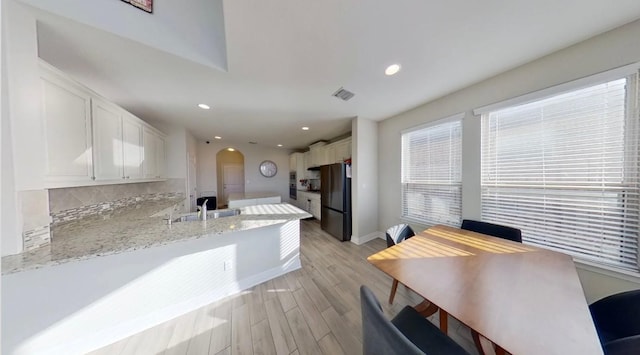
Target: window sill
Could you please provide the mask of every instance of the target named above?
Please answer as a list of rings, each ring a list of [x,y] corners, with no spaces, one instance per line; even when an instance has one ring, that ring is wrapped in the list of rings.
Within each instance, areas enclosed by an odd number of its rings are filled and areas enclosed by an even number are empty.
[[[603,275],[613,277],[622,280],[636,283],[640,284],[640,273],[636,272],[617,269],[612,268],[582,260],[578,260],[574,258],[574,262],[577,268],[597,273]]]

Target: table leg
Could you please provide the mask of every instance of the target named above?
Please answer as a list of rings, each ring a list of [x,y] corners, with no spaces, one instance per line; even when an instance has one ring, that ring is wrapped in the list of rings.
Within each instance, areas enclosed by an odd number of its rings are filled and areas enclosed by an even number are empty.
[[[439,315],[440,325],[440,330],[445,334],[449,333],[448,332],[448,313],[440,309]]]
[[[426,318],[434,314],[438,311],[438,307],[432,303],[426,300],[425,300],[418,304],[418,305],[414,306],[414,309],[422,316]]]

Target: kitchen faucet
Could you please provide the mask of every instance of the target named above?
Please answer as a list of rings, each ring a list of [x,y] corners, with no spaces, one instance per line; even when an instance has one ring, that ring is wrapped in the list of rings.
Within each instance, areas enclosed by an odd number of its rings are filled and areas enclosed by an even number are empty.
[[[205,199],[202,203],[201,207],[200,205],[199,207],[198,205],[199,213],[201,213],[201,219],[202,221],[206,221],[207,219],[207,205],[208,199]]]

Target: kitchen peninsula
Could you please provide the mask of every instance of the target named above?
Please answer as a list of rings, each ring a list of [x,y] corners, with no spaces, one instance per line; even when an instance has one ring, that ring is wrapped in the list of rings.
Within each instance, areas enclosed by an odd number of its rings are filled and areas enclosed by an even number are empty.
[[[54,227],[51,245],[29,252],[2,258],[3,308],[2,321],[21,325],[3,330],[3,348],[12,353],[85,353],[225,297],[301,267],[299,257],[300,219],[311,217],[306,212],[287,204],[265,204],[240,208],[240,215],[206,220],[167,224],[164,219],[171,215],[172,220],[183,215],[172,213],[174,205],[183,203],[181,199],[168,199],[127,207],[110,214],[95,216]]]
[[[281,203],[281,198],[280,194],[273,192],[243,192],[239,193],[230,193],[228,197],[228,208],[234,208],[254,205],[263,204],[268,204]]]

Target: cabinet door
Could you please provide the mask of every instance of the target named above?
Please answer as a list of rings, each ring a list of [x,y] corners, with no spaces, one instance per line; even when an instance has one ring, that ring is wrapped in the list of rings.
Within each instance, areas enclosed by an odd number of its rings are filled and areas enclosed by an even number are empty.
[[[142,125],[135,117],[125,114],[122,119],[123,165],[124,175],[125,179],[135,179],[143,177],[142,161],[143,159],[142,132]]]
[[[156,154],[156,158],[157,178],[162,178],[166,176],[166,166],[165,139],[160,136],[155,136]]]
[[[346,159],[350,158],[350,154],[349,149],[350,141],[348,142],[339,142],[336,144],[335,151],[335,162],[342,162]]]
[[[289,160],[289,168],[290,172],[295,172],[296,170],[296,166],[297,158],[296,153],[294,153],[290,155]]]
[[[336,162],[336,146],[333,144],[324,148],[324,163],[321,165],[332,164]]]
[[[321,218],[321,208],[320,199],[316,198],[315,198],[311,200],[311,209],[310,213],[317,219],[320,220]]]
[[[45,126],[45,134],[47,154],[46,163],[46,170],[47,180],[54,181],[88,181],[92,179],[93,173],[91,147],[92,143],[91,132],[91,107],[89,94],[64,83],[43,75],[41,79],[43,102],[43,115]]]
[[[96,180],[111,180],[124,178],[123,170],[122,133],[122,111],[118,108],[113,106],[98,99],[92,99],[93,144],[94,166],[95,176]]]
[[[158,175],[158,168],[157,164],[158,158],[156,140],[156,134],[147,128],[143,128],[143,170],[145,178],[156,178]]]

